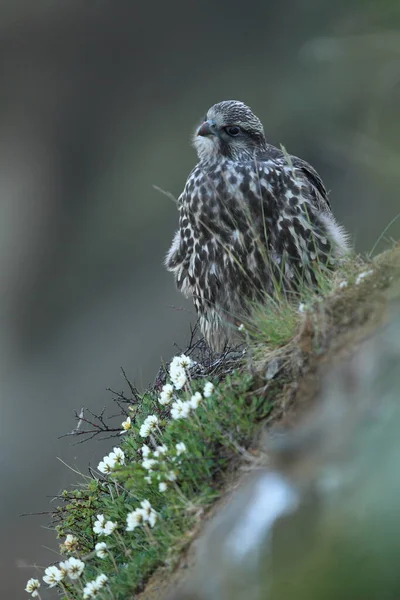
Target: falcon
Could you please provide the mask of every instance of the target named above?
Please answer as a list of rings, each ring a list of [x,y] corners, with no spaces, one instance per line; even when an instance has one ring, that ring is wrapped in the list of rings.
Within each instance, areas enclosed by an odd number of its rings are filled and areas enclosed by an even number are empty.
[[[174,273],[177,286],[185,296],[193,298],[202,333],[213,350],[218,351],[237,342],[238,326],[246,319],[255,303],[268,302],[269,298],[282,294],[295,300],[303,286],[316,286],[318,281],[317,273],[326,269],[332,269],[349,250],[348,236],[334,218],[323,182],[313,167],[306,162],[267,143],[262,124],[247,105],[238,101],[222,101],[212,106],[195,133],[193,141],[199,161],[189,175],[183,191],[178,200],[179,226],[165,261],[167,269]]]

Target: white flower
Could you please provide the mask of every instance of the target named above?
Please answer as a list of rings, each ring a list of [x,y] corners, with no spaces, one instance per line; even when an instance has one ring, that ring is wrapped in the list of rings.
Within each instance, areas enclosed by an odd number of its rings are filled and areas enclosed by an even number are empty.
[[[63,544],[62,545],[66,552],[71,552],[76,549],[76,548],[78,544],[78,538],[72,534],[68,534]]]
[[[211,382],[206,382],[204,386],[203,394],[205,398],[209,398],[213,393],[215,388],[213,383]]]
[[[61,571],[63,579],[68,573],[68,561],[64,561],[66,562],[60,562],[58,565],[59,570]]]
[[[179,399],[172,404],[171,415],[173,419],[185,418],[188,417],[191,408],[189,402],[185,401],[185,402]]]
[[[178,443],[177,443],[175,447],[176,447],[177,454],[178,456],[187,451],[186,445],[182,442]]]
[[[174,390],[173,386],[170,384],[165,384],[162,389],[159,399],[159,403],[163,405],[169,404],[173,396]]]
[[[175,357],[171,362],[169,368],[170,377],[173,378],[177,375],[176,374],[184,369],[185,368],[180,365],[179,357]]]
[[[156,450],[153,454],[154,457],[158,458],[163,455],[165,455],[168,451],[168,449],[166,445],[160,445],[162,446],[157,446]]]
[[[149,522],[150,526],[153,528],[155,524],[157,519],[157,515],[153,508],[148,500],[145,500],[141,502],[141,510],[143,517],[143,521],[145,521]]]
[[[83,589],[83,596],[84,600],[90,599],[95,597],[98,593],[106,584],[108,580],[107,576],[101,573],[96,579],[86,584]]]
[[[243,323],[241,323],[238,327],[238,331],[243,332],[245,331],[245,327]]]
[[[151,513],[152,509],[151,502],[150,504],[149,500],[145,499],[146,500],[141,501],[141,509],[143,513],[143,518],[146,522],[147,521]]]
[[[31,594],[33,598],[38,596],[38,591],[37,591],[40,587],[41,585],[38,579],[32,578],[27,581],[25,591]]]
[[[83,591],[83,599],[85,600],[93,598],[97,595],[100,590],[100,586],[98,585],[97,580],[96,580],[89,582],[84,586]]]
[[[344,288],[348,286],[348,282],[344,280],[342,281],[338,284],[339,289],[340,288]]]
[[[142,456],[145,458],[147,458],[151,452],[151,450],[148,445],[143,445],[140,450],[142,452]]]
[[[180,363],[179,361],[180,366],[184,368],[188,368],[192,367],[195,363],[191,358],[184,354],[182,354],[179,358]]]
[[[171,370],[173,370],[178,367],[185,368],[183,369],[188,369],[192,367],[192,366],[196,364],[191,358],[184,354],[183,354],[179,356],[175,356],[172,360],[170,366],[170,373],[171,375]]]
[[[117,447],[114,447],[112,452],[109,454],[109,458],[114,461],[115,465],[125,465],[125,455],[121,448]]]
[[[150,501],[146,499],[140,502],[142,508],[145,512],[146,516],[148,516],[148,513],[149,515],[152,508],[151,505]]]
[[[148,484],[151,484],[151,480],[152,481],[150,476],[145,476],[144,479]]]
[[[84,569],[85,564],[82,560],[72,557],[63,563],[59,563],[62,564],[68,575],[72,579],[78,579],[81,575]]]
[[[95,597],[99,590],[94,588],[94,582],[89,582],[84,586],[83,591],[83,599],[86,600],[90,599]]]
[[[191,396],[191,398],[189,402],[190,407],[195,410],[196,409],[197,409],[202,399],[203,399],[201,394],[200,392],[196,392],[195,394]]]
[[[107,474],[111,473],[115,466],[115,461],[109,456],[105,456],[102,461],[98,464],[98,469],[101,473],[106,474]]]
[[[55,566],[50,566],[45,569],[45,574],[43,577],[43,581],[51,587],[51,588],[54,587],[63,580],[64,576],[63,572],[58,568]]]
[[[94,524],[93,529],[94,533],[101,535],[105,535],[107,536],[112,534],[119,525],[115,522],[110,521],[105,522],[105,517],[101,514],[97,515],[97,519]]]
[[[177,477],[176,471],[172,470],[166,474],[166,478],[170,481],[176,481]]]
[[[93,528],[93,532],[99,535],[103,534],[104,532],[105,519],[104,515],[98,513],[97,518],[97,519],[94,524]]]
[[[301,302],[298,306],[298,311],[299,313],[303,313],[306,312],[306,304],[302,303]]]
[[[155,511],[153,510],[152,510],[149,516],[148,521],[151,528],[152,526],[152,529],[155,525],[157,520],[157,515]]]
[[[98,542],[100,543],[96,543],[95,548],[96,556],[99,558],[106,558],[107,554],[107,544],[104,542]]]
[[[142,463],[143,468],[149,471],[151,471],[153,466],[158,463],[157,462],[155,459],[147,458],[143,460]]]
[[[129,513],[128,514],[126,520],[127,525],[126,526],[126,531],[132,531],[137,527],[142,524],[142,523],[144,519],[143,511],[140,509],[135,509],[135,510]]]
[[[101,461],[98,466],[98,470],[104,474],[108,474],[112,472],[114,468],[118,465],[125,465],[125,455],[121,448],[114,447],[112,452]]]
[[[171,379],[175,388],[175,389],[179,390],[183,388],[185,385],[187,381],[187,376],[184,368],[178,366],[171,371]]]
[[[175,387],[177,390],[181,390],[185,385],[187,382],[187,377],[185,372],[183,370],[181,373],[177,374],[176,378],[174,379],[174,383]]]
[[[187,375],[186,370],[196,363],[186,355],[182,354],[181,356],[177,356],[172,359],[170,366],[170,376],[175,389],[179,390],[183,388],[187,381]]]
[[[104,527],[103,534],[107,536],[111,535],[115,530],[118,526],[118,525],[116,522],[108,521],[104,524]]]
[[[160,492],[164,492],[166,491],[168,487],[166,482],[160,482],[158,486]]]
[[[158,423],[158,417],[155,415],[149,415],[145,420],[140,428],[139,435],[144,438],[146,437],[154,430]]]
[[[99,574],[101,575],[97,576],[96,580],[95,580],[100,589],[105,586],[108,580],[108,577],[104,574]]]
[[[131,417],[128,416],[126,420],[122,422],[121,426],[122,426],[123,431],[120,433],[124,433],[130,429],[131,429]]]
[[[373,274],[373,269],[366,271],[359,274],[356,279],[355,282],[356,285],[359,285],[362,281],[364,279],[369,276]]]

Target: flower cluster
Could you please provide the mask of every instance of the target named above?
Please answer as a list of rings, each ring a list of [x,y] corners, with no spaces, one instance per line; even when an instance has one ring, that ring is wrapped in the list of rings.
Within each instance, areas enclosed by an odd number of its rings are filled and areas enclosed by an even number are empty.
[[[77,558],[72,557],[65,561],[59,563],[59,569],[63,572],[64,576],[68,575],[70,579],[74,580],[79,578],[84,570],[85,564],[83,561]]]
[[[206,382],[203,391],[203,395],[199,392],[195,392],[190,398],[189,400],[184,400],[178,399],[172,403],[171,408],[171,416],[174,420],[183,418],[187,418],[192,410],[196,410],[200,404],[204,397],[209,398],[213,394],[214,390],[214,385],[210,382]]]
[[[58,567],[53,565],[45,569],[45,574],[43,577],[43,581],[51,588],[57,586],[67,575],[72,580],[76,580],[82,575],[85,565],[83,561],[77,558],[72,557],[65,561],[59,563]],[[33,582],[37,580],[29,580]]]
[[[105,456],[102,461],[98,464],[98,469],[101,473],[105,474],[109,474],[116,468],[114,467],[120,466],[125,464],[125,455],[123,451],[118,447],[114,447],[112,452],[109,453],[109,455]]]
[[[171,417],[175,420],[182,418],[186,418],[189,416],[191,408],[190,401],[184,401],[180,399],[178,399],[172,404],[171,411]]]
[[[145,438],[149,436],[157,426],[158,424],[158,417],[155,415],[149,415],[145,420],[140,428],[140,429],[139,433],[141,437]]]
[[[184,354],[174,357],[170,364],[169,371],[170,377],[173,385],[176,390],[180,390],[184,387],[188,380],[188,372],[190,368],[196,364],[192,359]]]
[[[157,414],[150,414],[145,418],[137,433],[146,442],[140,449],[141,455],[137,461],[136,468],[141,468],[145,481],[156,486],[155,497],[158,506],[160,493],[179,491],[175,483],[180,475],[180,468],[184,460],[184,454],[189,455],[188,449],[183,441],[166,445],[161,438],[163,429],[168,419],[163,411],[161,425]],[[169,367],[169,381],[163,386],[158,398],[159,404],[166,407],[165,412],[169,413],[171,419],[175,420],[187,418],[211,397],[216,389],[211,381],[205,382],[202,390],[196,392],[190,378],[190,370],[196,363],[188,356],[182,354],[173,358]],[[78,551],[85,545],[74,535],[68,533],[59,550],[65,555],[71,555],[66,560],[45,569],[43,580],[50,588],[57,586],[71,594],[71,598],[80,598],[87,600],[94,598],[107,586],[107,593],[111,592],[108,586],[108,578],[104,573],[89,581],[79,581],[85,569],[85,562],[78,557]],[[93,532],[99,536],[111,536],[119,527],[119,533],[113,536],[112,542],[97,541],[91,554],[83,556],[86,561],[95,556],[101,560],[109,557],[117,570],[120,565],[116,555],[112,556],[112,548],[121,541],[123,549],[128,552],[121,535],[122,523],[110,520],[103,514],[97,514],[93,524]],[[125,532],[132,532],[140,527],[148,539],[154,541],[154,537],[148,528],[154,528],[160,517],[148,499],[143,499],[137,508],[126,514]],[[127,461],[124,451],[118,447],[114,447],[112,451],[99,462],[97,470],[106,475],[112,474],[117,467],[125,465]],[[25,590],[34,598],[40,600],[39,589],[41,585],[38,579],[32,579],[27,582]],[[132,419],[129,415],[121,424],[122,434],[132,429]],[[129,449],[135,446],[137,437],[131,436],[124,446]],[[71,581],[65,583],[67,576]],[[200,426],[200,421],[195,417],[196,421]],[[88,568],[86,574],[92,569]],[[94,577],[91,571],[90,577]]]
[[[107,583],[108,579],[106,575],[100,574],[96,579],[86,584],[83,589],[83,599],[85,600],[90,599],[95,597]]]
[[[166,405],[170,403],[174,395],[174,387],[170,384],[165,384],[163,387],[159,397],[159,403],[162,405]]]
[[[145,500],[140,503],[141,507],[136,509],[128,514],[126,520],[126,531],[133,531],[137,527],[144,523],[148,523],[150,527],[154,527],[157,520],[157,514],[153,508],[148,500]]]
[[[177,458],[187,451],[186,445],[182,442],[176,444],[175,449],[170,449],[165,445],[157,446],[153,452],[148,445],[142,445],[141,451],[143,458],[141,465],[147,473],[145,479],[149,484],[156,480],[158,483],[158,488],[160,492],[165,492],[168,488],[167,482],[176,481],[178,473],[177,474],[176,465],[182,462]]]
[[[93,526],[93,532],[98,535],[102,535],[109,536],[117,529],[118,525],[117,523],[110,520],[106,521],[103,514],[98,514],[95,522]]]

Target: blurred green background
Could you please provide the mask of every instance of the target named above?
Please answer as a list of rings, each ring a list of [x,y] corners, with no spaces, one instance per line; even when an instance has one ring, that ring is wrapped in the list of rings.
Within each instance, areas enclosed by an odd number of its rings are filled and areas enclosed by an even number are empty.
[[[178,221],[174,203],[152,187],[156,185],[178,197],[196,157],[189,140],[194,127],[210,105],[223,99],[239,99],[250,105],[263,122],[268,140],[312,162],[327,184],[336,216],[352,234],[357,250],[368,251],[399,210],[398,189],[400,181],[400,5],[395,1],[259,0],[108,2],[2,0],[0,7],[0,256],[1,505],[0,596],[20,600],[34,562],[44,566],[57,559],[54,533],[44,530],[48,518],[19,518],[20,512],[49,510],[49,498],[77,477],[56,460],[58,456],[72,466],[97,465],[109,443],[69,447],[69,441],[56,438],[74,427],[72,411],[86,406],[98,412],[110,399],[106,386],[122,389],[121,365],[141,388],[154,379],[161,357],[168,358],[174,351],[174,342],[184,345],[193,311],[175,290],[173,280],[161,264]],[[387,235],[398,239],[400,224],[396,222]]]

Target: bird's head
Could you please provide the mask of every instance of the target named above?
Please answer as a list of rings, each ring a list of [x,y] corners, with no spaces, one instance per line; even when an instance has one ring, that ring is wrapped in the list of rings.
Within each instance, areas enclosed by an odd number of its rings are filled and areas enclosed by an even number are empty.
[[[214,105],[208,110],[203,122],[196,130],[193,142],[200,160],[211,160],[220,157],[224,157],[234,160],[254,158],[257,153],[265,148],[266,142],[263,127],[261,123],[248,106],[241,101],[221,101]]]

